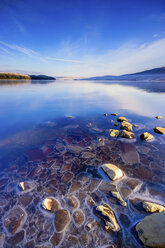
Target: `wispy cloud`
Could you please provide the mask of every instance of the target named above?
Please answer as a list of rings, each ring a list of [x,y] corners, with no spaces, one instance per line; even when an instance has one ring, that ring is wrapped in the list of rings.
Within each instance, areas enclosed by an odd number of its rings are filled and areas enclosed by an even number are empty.
[[[4,45],[4,46],[16,51],[20,52],[29,56],[38,56],[39,54],[35,51],[31,49],[22,47],[22,46],[15,45],[11,44],[1,41],[0,40],[0,44]]]
[[[82,54],[81,45],[68,43],[66,49],[68,52],[66,56],[67,57],[63,57],[64,52],[61,48],[55,51],[51,56],[47,55],[44,56],[40,53],[31,49],[22,46],[10,44],[2,41],[0,43],[3,47],[3,50],[9,57],[11,52],[21,53],[28,57],[32,59],[35,58],[36,64],[33,59],[29,64],[27,69],[27,62],[28,61],[24,60],[24,70],[39,70],[44,72],[42,73],[50,73],[59,76],[59,75],[68,76],[80,77],[108,75],[120,75],[126,73],[131,73],[139,71],[156,67],[165,66],[165,38],[160,38],[147,43],[138,43],[134,41],[127,42],[116,49],[110,49],[99,54],[87,52]]]

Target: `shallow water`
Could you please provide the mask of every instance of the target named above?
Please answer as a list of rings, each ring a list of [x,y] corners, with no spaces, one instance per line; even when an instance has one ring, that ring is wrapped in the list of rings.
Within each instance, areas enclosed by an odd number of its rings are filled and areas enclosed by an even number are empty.
[[[153,131],[154,126],[165,127],[165,82],[129,82],[85,81],[64,81],[60,80],[43,84],[41,80],[22,84],[15,80],[12,84],[0,84],[0,93],[0,186],[1,198],[0,202],[1,232],[5,233],[5,240],[4,247],[53,247],[51,238],[55,232],[54,219],[55,215],[43,209],[41,205],[44,198],[52,196],[59,200],[61,208],[68,209],[71,217],[70,223],[64,231],[59,247],[142,247],[135,231],[135,224],[147,215],[142,206],[142,200],[151,200],[165,205],[165,157],[164,153],[165,143],[165,135],[158,134]],[[107,130],[111,128],[120,129],[120,126],[114,127],[117,117],[109,114],[116,113],[120,116],[124,116],[133,124],[139,124],[133,130],[137,139],[129,140],[122,138],[111,138]],[[114,212],[121,230],[117,233],[105,231],[104,224],[95,213],[95,208],[102,203],[108,204]],[[8,212],[17,206],[21,206],[27,217],[25,222],[18,230],[15,235],[10,235],[4,225],[4,219]],[[100,167],[104,163],[112,163],[122,169],[125,177],[112,183]],[[75,210],[68,205],[68,199],[74,195],[79,203],[78,207],[84,214],[84,220],[80,227],[76,225],[73,218]],[[127,203],[127,207],[123,207],[110,193],[109,187],[115,187],[121,194],[123,198]],[[36,186],[31,191],[25,192],[20,191],[18,184],[22,181],[29,181]],[[139,137],[146,130],[154,135],[154,140],[149,142],[141,141]],[[93,229],[88,231],[85,225],[93,218],[96,222]],[[155,115],[162,115],[164,118],[157,120]],[[89,199],[93,199],[95,207],[90,205]],[[134,182],[135,186],[130,186],[130,182]],[[105,112],[109,116],[104,116]]]

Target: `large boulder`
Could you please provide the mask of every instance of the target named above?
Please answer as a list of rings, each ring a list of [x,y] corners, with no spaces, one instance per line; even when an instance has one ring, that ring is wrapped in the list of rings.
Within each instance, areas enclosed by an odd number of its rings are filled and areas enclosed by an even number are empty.
[[[110,206],[104,203],[103,204],[97,207],[96,210],[101,214],[97,216],[104,220],[105,224],[105,229],[108,231],[112,230],[112,231],[116,232],[120,230],[120,226],[118,224],[115,216],[113,211],[110,207]]]
[[[124,174],[121,169],[120,169],[116,166],[112,164],[104,164],[101,166],[102,168],[109,177],[110,179],[114,181],[115,180],[120,179]]]
[[[156,133],[165,134],[165,128],[161,127],[155,127],[154,130]]]
[[[152,212],[150,213],[157,212],[161,212],[165,211],[165,207],[159,204],[151,202],[145,201],[143,203],[143,208],[148,212]]]
[[[147,246],[157,248],[164,248],[165,246],[165,212],[160,212],[162,213],[157,213],[151,214],[151,215],[146,217],[136,225],[136,229],[139,238],[145,246]]]

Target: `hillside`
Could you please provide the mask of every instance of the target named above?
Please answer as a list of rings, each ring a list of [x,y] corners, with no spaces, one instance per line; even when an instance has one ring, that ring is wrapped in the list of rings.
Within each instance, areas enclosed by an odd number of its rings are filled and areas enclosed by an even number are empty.
[[[27,80],[31,79],[29,75],[22,74],[16,73],[4,72],[0,72],[0,79],[3,80],[9,80],[14,79],[19,80],[17,79],[23,80]]]
[[[44,75],[27,75],[18,73],[4,72],[0,72],[0,80],[57,80],[53,77]]]
[[[118,76],[107,75],[103,76],[93,77],[87,78],[83,78],[80,80],[127,80],[132,81],[145,80],[150,81],[155,80],[153,81],[160,80],[165,80],[165,67],[161,67],[159,68],[155,68],[150,70],[146,70],[144,71],[131,74],[126,74]]]

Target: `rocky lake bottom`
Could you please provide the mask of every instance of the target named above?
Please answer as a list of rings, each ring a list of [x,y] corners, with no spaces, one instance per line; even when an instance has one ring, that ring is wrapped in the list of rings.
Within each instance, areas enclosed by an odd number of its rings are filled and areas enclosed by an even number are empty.
[[[132,139],[110,136],[109,129],[120,130],[120,124],[117,120],[118,116],[106,115],[100,112],[100,116],[88,118],[65,117],[49,121],[29,129],[17,133],[0,141],[0,164],[1,168],[0,175],[0,247],[9,248],[45,248],[58,247],[62,248],[71,247],[88,247],[117,248],[122,247],[126,248],[153,247],[165,247],[162,238],[164,231],[158,224],[157,231],[160,235],[160,244],[154,242],[154,228],[150,231],[148,227],[150,237],[148,239],[140,238],[146,230],[136,225],[149,215],[164,214],[165,196],[165,156],[164,152],[165,142],[165,135],[155,133],[152,128],[128,118],[128,122],[138,125],[132,128],[135,135]],[[149,141],[141,140],[139,136],[147,130],[155,137]],[[159,204],[151,207],[144,207],[149,203]],[[113,168],[102,166],[107,164]],[[154,226],[153,219],[150,223]]]

